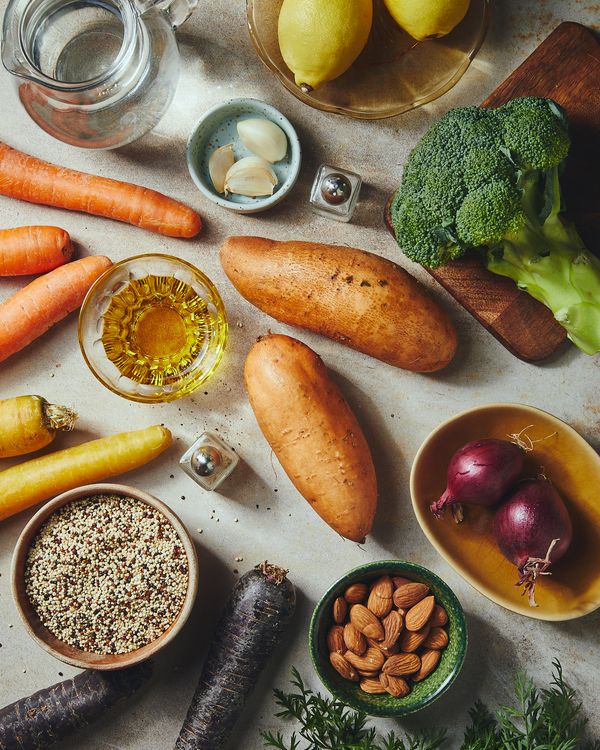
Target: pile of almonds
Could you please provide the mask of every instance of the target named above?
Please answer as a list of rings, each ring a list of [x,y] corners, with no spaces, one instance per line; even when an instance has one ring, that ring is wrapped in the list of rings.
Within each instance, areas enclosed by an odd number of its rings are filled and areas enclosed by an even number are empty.
[[[445,626],[449,619],[443,607],[437,604],[427,585],[404,578],[385,575],[376,580],[373,584],[357,583],[350,585],[342,596],[338,597],[333,604],[333,625],[326,636],[332,667],[345,679],[359,683],[362,691],[373,694],[389,694],[400,699],[411,692],[410,682],[420,682],[436,669],[441,657],[441,652],[448,644],[448,635]]]

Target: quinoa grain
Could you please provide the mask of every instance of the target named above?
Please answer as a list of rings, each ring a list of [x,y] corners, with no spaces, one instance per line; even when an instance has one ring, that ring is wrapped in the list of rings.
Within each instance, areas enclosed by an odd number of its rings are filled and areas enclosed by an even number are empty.
[[[166,631],[179,614],[187,592],[189,574],[186,554],[180,539],[171,523],[155,508],[133,498],[108,495],[99,495],[70,502],[49,516],[32,542],[25,565],[25,581],[28,598],[46,628],[63,642],[88,652],[100,654],[119,654],[128,653],[150,643]]]

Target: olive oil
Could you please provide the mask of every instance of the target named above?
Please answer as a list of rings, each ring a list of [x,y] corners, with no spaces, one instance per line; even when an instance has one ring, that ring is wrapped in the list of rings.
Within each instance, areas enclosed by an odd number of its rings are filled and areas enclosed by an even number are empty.
[[[185,377],[203,358],[209,349],[219,344],[223,329],[222,321],[210,311],[207,303],[189,284],[171,276],[149,275],[139,279],[133,279],[120,291],[112,296],[110,303],[103,316],[102,342],[107,357],[117,368],[123,376],[141,384],[161,386],[176,382]]]

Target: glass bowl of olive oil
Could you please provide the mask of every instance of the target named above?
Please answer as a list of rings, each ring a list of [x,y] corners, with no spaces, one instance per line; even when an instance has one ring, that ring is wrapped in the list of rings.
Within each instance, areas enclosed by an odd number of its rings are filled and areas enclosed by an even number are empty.
[[[79,318],[79,340],[84,359],[97,379],[113,392],[134,401],[153,403],[170,401],[191,393],[212,376],[222,358],[228,334],[226,311],[217,289],[208,277],[190,263],[165,254],[147,254],[133,257],[113,265],[92,286],[83,303]]]

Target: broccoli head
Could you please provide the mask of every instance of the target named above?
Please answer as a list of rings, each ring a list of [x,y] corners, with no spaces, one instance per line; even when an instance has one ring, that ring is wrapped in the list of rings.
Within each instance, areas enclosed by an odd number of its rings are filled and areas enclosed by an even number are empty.
[[[512,278],[523,289],[549,307],[577,346],[591,354],[600,351],[600,260],[585,248],[575,229],[561,215],[562,203],[560,175],[571,144],[566,115],[552,100],[537,97],[515,99],[496,109],[472,107],[451,110],[434,124],[412,151],[405,166],[402,183],[392,202],[391,214],[398,243],[408,257],[426,267],[436,268],[460,257],[469,249],[479,249],[490,271]]]

